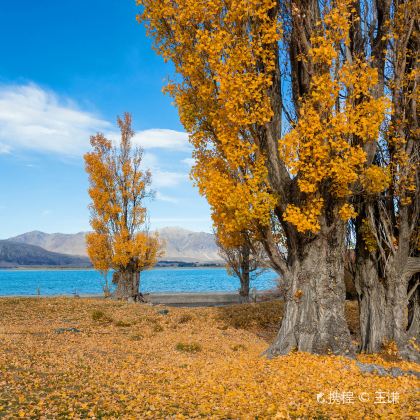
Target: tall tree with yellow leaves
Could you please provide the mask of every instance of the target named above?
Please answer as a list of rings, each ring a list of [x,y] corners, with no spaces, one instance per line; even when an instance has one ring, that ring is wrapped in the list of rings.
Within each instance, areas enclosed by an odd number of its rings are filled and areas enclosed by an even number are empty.
[[[164,58],[173,62],[182,81],[168,84],[167,90],[175,99],[182,122],[189,133],[196,160],[193,175],[201,191],[209,202],[218,225],[223,224],[226,233],[250,230],[263,245],[273,267],[282,275],[286,292],[285,314],[278,336],[268,352],[272,356],[296,349],[309,352],[347,354],[353,351],[344,313],[344,264],[346,223],[356,213],[350,201],[355,194],[361,194],[369,182],[379,189],[387,174],[368,160],[368,150],[376,143],[388,103],[382,96],[375,94],[379,82],[377,69],[361,58],[349,56],[353,1],[345,0],[323,3],[313,0],[296,0],[282,3],[271,0],[218,0],[199,2],[192,0],[138,0],[143,9],[140,19],[146,21],[149,33],[155,37],[157,48]]]
[[[92,202],[90,206],[91,214],[91,225],[94,231],[86,236],[88,254],[95,268],[102,271],[114,270],[113,281],[116,285],[114,296],[118,298],[138,300],[141,296],[139,292],[140,272],[154,266],[160,253],[161,244],[157,235],[148,232],[146,220],[147,210],[144,206],[144,200],[150,196],[151,172],[141,168],[143,152],[140,147],[133,147],[131,141],[134,135],[131,125],[131,114],[125,113],[123,119],[117,119],[121,134],[121,138],[117,147],[101,133],[91,137],[90,142],[93,150],[84,156],[86,168],[89,177],[90,185],[89,192]]]
[[[361,333],[361,350],[365,352],[379,352],[384,345],[393,342],[401,356],[419,360],[419,352],[410,340],[413,336],[420,340],[420,314],[418,280],[414,275],[420,271],[419,246],[420,175],[419,171],[420,149],[417,105],[419,72],[419,15],[417,0],[399,1],[388,0],[370,4],[371,21],[365,23],[370,30],[364,31],[360,21],[354,24],[354,53],[365,54],[367,50],[372,52],[372,61],[377,64],[381,74],[380,93],[388,96],[392,105],[392,111],[379,142],[370,151],[370,158],[374,163],[370,171],[381,169],[387,175],[379,189],[367,184],[369,194],[355,199],[358,215],[355,221],[357,243],[356,250],[356,286],[359,294]],[[410,301],[410,317],[406,309]]]

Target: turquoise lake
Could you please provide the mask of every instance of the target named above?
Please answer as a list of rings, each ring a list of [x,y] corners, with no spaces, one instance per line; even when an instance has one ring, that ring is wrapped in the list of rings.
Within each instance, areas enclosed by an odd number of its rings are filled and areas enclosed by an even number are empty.
[[[38,287],[41,295],[64,295],[76,293],[81,294],[102,294],[103,279],[97,271],[93,270],[0,270],[0,296],[20,295],[25,296],[36,295]],[[199,292],[236,291],[239,287],[239,279],[229,276],[224,268],[158,268],[141,273],[141,292]],[[277,274],[272,271],[266,271],[251,282],[251,286],[259,290],[267,290],[276,286]]]

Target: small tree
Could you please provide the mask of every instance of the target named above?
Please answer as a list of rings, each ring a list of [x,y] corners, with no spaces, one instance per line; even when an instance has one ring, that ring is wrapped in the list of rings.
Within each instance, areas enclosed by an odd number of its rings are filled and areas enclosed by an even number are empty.
[[[249,234],[245,231],[237,234],[236,242],[232,242],[228,243],[222,236],[220,232],[215,231],[216,243],[219,250],[219,254],[225,262],[228,273],[237,277],[240,282],[240,287],[239,292],[242,302],[249,302],[250,282],[252,278],[258,276],[264,271],[264,252],[262,247],[259,243],[251,241]]]
[[[93,150],[84,156],[86,167],[90,183],[89,194],[92,200],[90,204],[92,233],[87,234],[87,251],[94,267],[102,272],[106,272],[110,269],[114,269],[113,282],[117,286],[113,296],[119,298],[132,298],[136,300],[142,296],[139,292],[140,282],[140,272],[154,266],[160,253],[161,245],[157,235],[149,233],[146,222],[147,212],[143,201],[152,194],[149,189],[151,182],[151,174],[149,170],[143,171],[141,167],[143,151],[140,147],[132,147],[131,140],[134,134],[131,125],[131,114],[125,113],[123,118],[116,119],[121,132],[121,139],[118,146],[113,145],[103,134],[99,133],[91,137],[90,142]]]

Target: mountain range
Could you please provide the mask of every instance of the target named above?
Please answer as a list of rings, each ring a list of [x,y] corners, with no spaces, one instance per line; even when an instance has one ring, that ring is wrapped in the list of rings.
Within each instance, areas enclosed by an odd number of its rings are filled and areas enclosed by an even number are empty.
[[[0,241],[0,266],[4,267],[20,265],[44,265],[85,266],[89,264],[87,257],[85,238],[86,232],[81,232],[73,234],[53,233],[51,234],[39,231],[32,231],[8,239]],[[177,227],[166,227],[157,231],[164,244],[165,253],[160,260],[165,261],[173,261],[189,263],[195,262],[203,264],[220,263],[221,259],[213,235],[209,233],[191,231]]]
[[[90,260],[86,257],[69,255],[48,251],[38,246],[6,240],[0,240],[0,268],[11,268],[21,266],[40,266],[85,267],[91,266]]]

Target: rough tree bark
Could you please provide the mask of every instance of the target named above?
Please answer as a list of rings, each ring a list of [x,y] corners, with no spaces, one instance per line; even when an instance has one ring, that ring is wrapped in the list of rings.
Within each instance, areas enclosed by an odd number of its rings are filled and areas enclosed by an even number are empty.
[[[407,333],[410,338],[414,338],[418,341],[420,341],[420,268],[418,266],[418,271],[411,279],[409,283],[409,290],[408,299],[409,303],[408,312],[408,328]],[[418,261],[418,265],[420,266],[420,258],[416,258]]]
[[[267,355],[271,357],[287,353],[294,349],[314,353],[326,353],[330,351],[335,354],[353,354],[350,335],[344,314],[345,295],[344,272],[344,238],[345,232],[343,226],[336,226],[328,232],[317,236],[310,242],[301,247],[295,254],[288,257],[294,259],[291,265],[290,272],[286,278],[285,313],[279,333],[275,341],[267,351]]]
[[[409,280],[418,269],[415,258],[408,258],[407,253],[397,251],[396,256],[389,256],[386,268],[379,261],[375,261],[373,254],[367,255],[367,251],[360,250],[356,259],[356,269],[355,282],[359,300],[359,306],[361,339],[360,352],[376,353],[381,351],[386,344],[393,341],[398,347],[400,355],[407,360],[420,361],[420,356],[409,340],[414,336],[418,336],[418,303],[414,299],[412,310],[412,319],[410,323],[408,317],[409,295]],[[413,293],[419,293],[415,289]]]
[[[121,272],[114,272],[113,279],[113,283],[116,284],[116,288],[112,295],[115,299],[133,299],[134,301],[141,300],[141,295],[139,291],[140,283],[140,273],[132,271],[125,271]]]
[[[386,342],[391,341],[401,344],[404,340],[404,334],[406,326],[407,290],[407,280],[403,273],[394,273],[383,278],[380,277],[375,266],[375,262],[371,259],[367,259],[360,263],[356,269],[356,287],[358,291],[359,299],[360,324],[361,332],[361,342],[360,351],[368,353],[375,353],[381,351]]]

